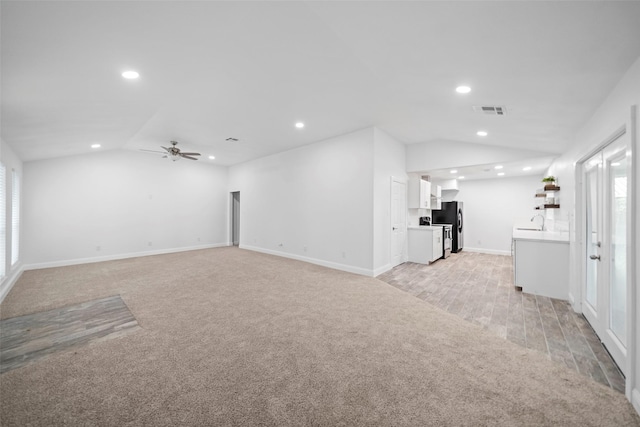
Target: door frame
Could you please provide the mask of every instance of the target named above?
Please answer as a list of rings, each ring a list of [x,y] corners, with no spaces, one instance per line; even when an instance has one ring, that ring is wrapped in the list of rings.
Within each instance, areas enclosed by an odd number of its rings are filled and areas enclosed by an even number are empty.
[[[238,230],[238,248],[240,245],[239,239],[240,225],[240,219],[239,212],[236,218],[235,205],[235,197],[237,194],[238,200],[238,205],[240,198],[240,191],[231,191],[229,194],[229,229],[228,246],[236,246],[234,241],[235,231],[236,226]],[[236,219],[238,223],[236,225]]]
[[[638,171],[636,159],[635,123],[636,107],[632,106],[628,117],[621,126],[606,138],[596,147],[585,154],[576,162],[575,173],[575,237],[576,246],[573,252],[576,261],[572,264],[576,267],[575,275],[576,279],[575,294],[570,296],[572,306],[575,312],[584,313],[583,301],[585,292],[587,246],[585,197],[584,168],[585,162],[594,155],[624,135],[628,134],[627,149],[629,166],[628,197],[627,237],[628,249],[627,276],[628,280],[627,293],[627,310],[626,315],[627,327],[626,348],[627,352],[625,369],[626,374],[625,383],[625,395],[631,401],[632,388],[636,381],[637,372],[635,371],[636,345],[637,326],[635,322],[638,317],[636,299],[636,269],[635,265],[637,241],[636,236],[636,223],[633,219],[637,217],[636,200],[636,182]],[[604,230],[609,230],[607,224]]]
[[[393,264],[393,230],[392,232],[393,224],[393,183],[395,182],[404,185],[405,192],[404,199],[405,202],[402,211],[404,213],[405,219],[404,223],[405,225],[404,233],[405,237],[405,241],[403,245],[401,260],[399,265],[407,261],[408,257],[407,244],[408,214],[408,207],[407,192],[408,182],[406,178],[391,176],[390,179],[390,191],[389,219],[390,223],[389,224],[390,235],[389,244],[389,264],[391,268],[395,267]]]

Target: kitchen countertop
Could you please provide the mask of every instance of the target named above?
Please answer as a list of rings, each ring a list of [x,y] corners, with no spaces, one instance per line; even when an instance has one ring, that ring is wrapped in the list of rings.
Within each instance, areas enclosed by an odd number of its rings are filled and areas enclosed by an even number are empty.
[[[514,240],[519,240],[542,241],[550,242],[569,243],[569,232],[546,231],[526,230],[520,230],[516,228],[513,228],[513,233],[512,235]]]
[[[430,230],[442,229],[442,226],[408,226],[408,229],[411,230],[421,230],[425,231]]]

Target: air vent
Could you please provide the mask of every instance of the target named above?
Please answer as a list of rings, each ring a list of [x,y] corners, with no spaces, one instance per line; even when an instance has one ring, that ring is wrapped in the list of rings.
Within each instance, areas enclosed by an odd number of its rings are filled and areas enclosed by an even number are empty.
[[[236,138],[230,137],[226,139],[226,141],[231,142],[236,142],[239,140]]]
[[[502,106],[473,106],[473,110],[476,112],[489,115],[497,115],[501,116],[506,115],[506,107]]]

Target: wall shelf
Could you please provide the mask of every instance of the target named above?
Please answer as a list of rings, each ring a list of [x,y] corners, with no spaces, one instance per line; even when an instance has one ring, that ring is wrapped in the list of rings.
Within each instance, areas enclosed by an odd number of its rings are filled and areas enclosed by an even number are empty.
[[[549,198],[545,201],[551,201],[549,202],[557,201],[553,194],[550,197],[548,193],[553,193],[560,191],[560,186],[555,186],[545,185],[544,190],[537,190],[535,197],[538,198]],[[535,210],[556,209],[560,208],[559,204],[550,203],[546,203],[535,207]]]

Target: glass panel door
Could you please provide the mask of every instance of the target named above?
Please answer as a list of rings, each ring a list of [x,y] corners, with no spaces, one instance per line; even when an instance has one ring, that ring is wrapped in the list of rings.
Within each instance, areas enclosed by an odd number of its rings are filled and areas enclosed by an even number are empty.
[[[595,155],[583,163],[584,203],[585,214],[584,261],[583,313],[624,375],[627,368],[627,340],[628,330],[627,317],[629,288],[628,283],[628,270],[629,248],[627,243],[629,218],[628,211],[628,178],[631,174],[631,166],[627,149],[628,137],[626,133],[621,133],[617,138]]]
[[[610,294],[609,298],[610,328],[620,342],[626,346],[626,308],[627,286],[627,162],[624,155],[614,159],[610,162],[609,198],[611,235],[610,250]]]
[[[597,315],[598,292],[598,272],[601,241],[601,221],[599,213],[600,197],[600,181],[602,158],[602,152],[588,160],[586,167],[585,185],[586,207],[586,254],[587,258],[586,263],[586,301],[592,310],[594,315]]]

